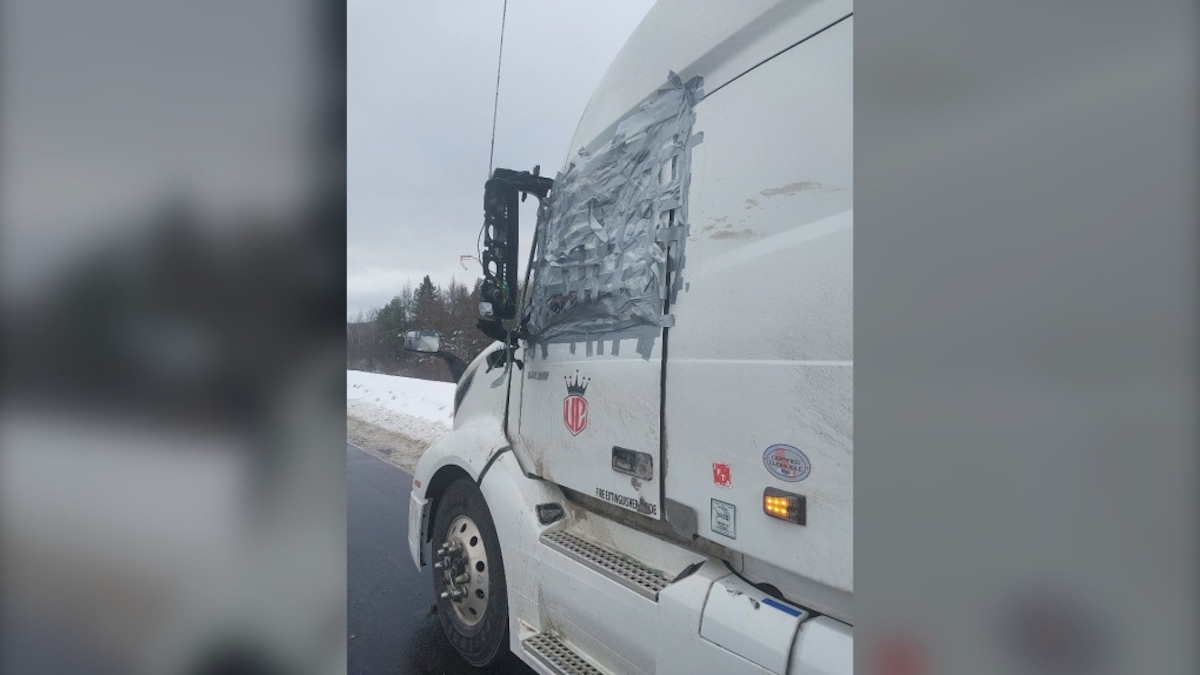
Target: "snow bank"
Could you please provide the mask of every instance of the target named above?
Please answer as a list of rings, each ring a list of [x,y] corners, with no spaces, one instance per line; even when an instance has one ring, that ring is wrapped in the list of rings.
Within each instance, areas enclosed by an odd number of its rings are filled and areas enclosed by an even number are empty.
[[[452,431],[453,400],[455,384],[349,370],[347,374],[347,415],[367,423],[404,436],[429,446]]]

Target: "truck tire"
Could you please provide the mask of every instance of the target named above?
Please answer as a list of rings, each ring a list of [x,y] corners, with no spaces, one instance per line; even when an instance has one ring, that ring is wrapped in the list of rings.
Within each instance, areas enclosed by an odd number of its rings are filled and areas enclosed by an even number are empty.
[[[508,653],[508,614],[505,572],[494,524],[483,495],[473,481],[463,478],[451,484],[439,500],[432,535],[433,549],[433,583],[440,623],[448,639],[465,660],[477,668],[493,664]]]

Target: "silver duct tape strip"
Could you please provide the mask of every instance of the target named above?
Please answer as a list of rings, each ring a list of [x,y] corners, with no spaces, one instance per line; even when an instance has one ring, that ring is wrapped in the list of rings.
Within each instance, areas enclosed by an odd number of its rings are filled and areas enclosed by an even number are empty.
[[[656,232],[656,241],[662,243],[680,241],[686,237],[686,233],[683,227],[679,226],[669,226],[671,227],[661,228]]]
[[[701,77],[684,83],[671,72],[668,85],[617,126],[614,138],[592,157],[581,148],[578,159],[557,176],[549,198],[539,212],[537,243],[540,253],[534,268],[536,281],[531,297],[529,328],[535,342],[560,342],[576,336],[585,342],[601,333],[619,333],[640,327],[660,328],[672,325],[672,317],[663,315],[663,301],[679,289],[666,287],[667,258],[673,271],[681,268],[688,229],[687,196],[690,179],[691,148],[702,140],[702,134],[692,134],[694,104],[703,97]],[[638,330],[638,352],[648,359],[654,337]]]

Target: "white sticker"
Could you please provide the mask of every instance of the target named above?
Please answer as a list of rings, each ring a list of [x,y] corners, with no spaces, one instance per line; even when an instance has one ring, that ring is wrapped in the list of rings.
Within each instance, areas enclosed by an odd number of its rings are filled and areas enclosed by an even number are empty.
[[[711,499],[711,527],[712,531],[730,538],[736,539],[736,508],[733,504],[715,499]]]

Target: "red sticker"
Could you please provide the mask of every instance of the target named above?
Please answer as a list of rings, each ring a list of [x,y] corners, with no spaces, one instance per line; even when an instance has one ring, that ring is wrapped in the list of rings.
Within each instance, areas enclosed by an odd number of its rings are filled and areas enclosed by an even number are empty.
[[[729,465],[724,463],[713,463],[713,481],[716,486],[721,487],[731,487],[731,470]]]
[[[570,431],[572,435],[577,435],[586,427],[587,419],[587,400],[580,396],[572,395],[564,399],[564,421],[566,428]]]
[[[576,370],[574,381],[565,378],[568,394],[563,403],[563,417],[565,425],[572,435],[577,435],[586,428],[588,404],[584,397],[590,378],[581,378]]]

